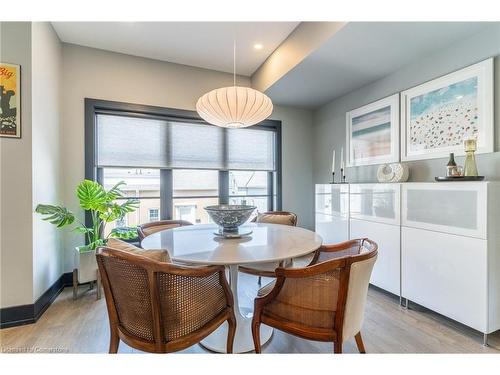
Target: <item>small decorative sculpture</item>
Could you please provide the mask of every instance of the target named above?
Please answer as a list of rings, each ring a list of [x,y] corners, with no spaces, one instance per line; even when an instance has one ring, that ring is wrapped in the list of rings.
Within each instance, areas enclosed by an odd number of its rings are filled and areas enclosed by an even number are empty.
[[[377,171],[377,178],[379,182],[385,182],[383,183],[392,182],[394,183],[399,182],[404,182],[408,180],[409,176],[409,169],[406,164],[398,163],[392,163],[390,164],[384,164],[380,165]]]
[[[478,176],[477,166],[475,159],[475,152],[477,148],[477,140],[475,137],[471,137],[464,140],[464,146],[466,154],[465,162],[464,167],[464,176]]]

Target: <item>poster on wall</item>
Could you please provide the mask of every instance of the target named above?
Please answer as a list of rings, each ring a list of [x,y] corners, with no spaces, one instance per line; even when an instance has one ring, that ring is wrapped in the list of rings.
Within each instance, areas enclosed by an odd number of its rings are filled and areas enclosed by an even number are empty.
[[[387,163],[399,161],[399,93],[377,101],[346,113],[347,155],[347,166],[357,166]]]
[[[447,157],[451,151],[458,155],[464,155],[463,140],[470,137],[476,137],[478,146],[477,153],[493,152],[493,58],[484,61],[402,92],[401,98],[402,102],[401,160],[414,160]]]
[[[0,63],[0,137],[21,138],[21,126],[20,117],[21,113],[20,108],[20,66],[6,63]]]

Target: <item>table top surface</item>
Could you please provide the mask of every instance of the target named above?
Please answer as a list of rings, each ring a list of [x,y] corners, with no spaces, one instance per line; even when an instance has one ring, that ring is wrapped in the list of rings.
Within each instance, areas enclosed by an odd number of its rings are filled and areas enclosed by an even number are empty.
[[[142,248],[147,249],[167,249],[173,261],[201,264],[228,265],[273,262],[309,254],[321,246],[322,238],[314,232],[303,228],[283,225],[258,223],[249,223],[240,226],[240,232],[253,231],[249,236],[236,239],[226,239],[215,236],[214,232],[218,231],[218,227],[213,224],[203,224],[174,228],[158,232],[146,237],[142,242]]]

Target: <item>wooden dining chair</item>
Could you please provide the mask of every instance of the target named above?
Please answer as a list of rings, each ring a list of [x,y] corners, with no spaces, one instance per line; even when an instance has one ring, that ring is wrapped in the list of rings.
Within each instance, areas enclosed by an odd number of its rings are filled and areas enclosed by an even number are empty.
[[[166,353],[182,350],[199,342],[214,331],[227,320],[228,323],[227,352],[232,353],[236,324],[233,308],[233,297],[226,280],[224,266],[186,267],[158,260],[159,252],[154,259],[147,256],[147,251],[133,252],[105,247],[98,249],[96,256],[105,294],[110,326],[110,353],[117,353],[120,339],[133,348],[152,353]]]
[[[141,241],[146,237],[157,232],[164,230],[178,227],[182,226],[193,225],[189,221],[181,220],[160,220],[139,225],[137,228],[139,239]]]
[[[275,281],[260,289],[254,303],[254,314],[252,324],[252,331],[256,353],[261,353],[260,336],[260,325],[264,324],[302,338],[333,343],[335,353],[342,353],[342,346],[345,341],[354,337],[360,353],[365,353],[361,332],[369,282],[372,270],[377,257],[377,244],[369,239],[357,239],[334,245],[323,246],[315,255],[314,264],[303,268],[277,268]]]
[[[295,213],[284,211],[272,211],[268,212],[260,213],[251,221],[259,223],[278,224],[283,225],[296,226],[298,219]],[[287,261],[282,261],[278,262],[274,262],[257,264],[249,264],[245,266],[240,266],[238,271],[259,277],[258,282],[261,286],[261,277],[275,277],[275,272],[276,268],[287,265]]]

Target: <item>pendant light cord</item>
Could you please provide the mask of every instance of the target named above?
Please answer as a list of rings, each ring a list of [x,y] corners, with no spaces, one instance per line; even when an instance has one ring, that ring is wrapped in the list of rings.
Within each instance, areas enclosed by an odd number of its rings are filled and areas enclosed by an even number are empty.
[[[236,34],[234,31],[233,38],[233,86],[236,86]]]

